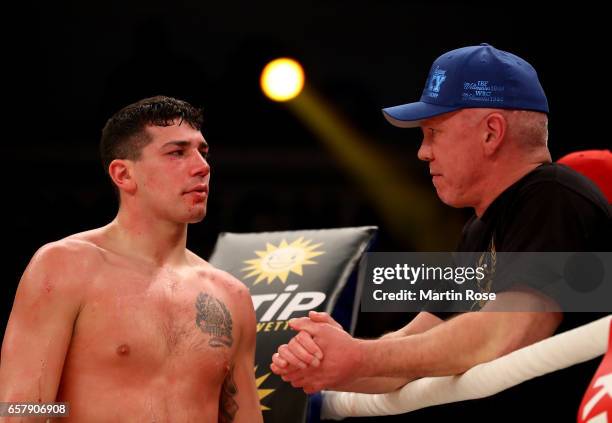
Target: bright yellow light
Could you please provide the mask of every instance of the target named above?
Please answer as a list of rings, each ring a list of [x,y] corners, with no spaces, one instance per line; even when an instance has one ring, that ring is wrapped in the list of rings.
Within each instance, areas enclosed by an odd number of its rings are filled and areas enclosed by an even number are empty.
[[[280,58],[272,61],[266,65],[262,72],[260,80],[261,88],[266,95],[273,100],[278,101],[287,101],[292,99],[299,95],[304,85],[304,73],[302,67],[297,61],[287,58]]]

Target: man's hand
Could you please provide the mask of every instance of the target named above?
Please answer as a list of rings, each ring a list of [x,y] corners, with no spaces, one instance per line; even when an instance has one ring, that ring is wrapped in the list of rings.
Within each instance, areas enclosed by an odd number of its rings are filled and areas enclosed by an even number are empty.
[[[281,375],[292,372],[299,369],[304,369],[310,366],[318,367],[323,356],[323,353],[319,347],[314,341],[309,333],[301,330],[288,344],[284,344],[279,347],[278,352],[273,355],[272,359],[273,363],[271,367],[276,374]],[[313,322],[322,323],[327,323],[340,329],[343,329],[329,314],[312,311],[310,310],[309,317]]]
[[[313,393],[325,388],[334,388],[355,377],[362,360],[360,341],[351,337],[341,326],[325,313],[310,312],[309,318],[293,319],[290,323],[292,329],[300,331],[288,344],[279,347],[278,353],[274,354],[271,369],[294,387],[302,387],[306,393]]]

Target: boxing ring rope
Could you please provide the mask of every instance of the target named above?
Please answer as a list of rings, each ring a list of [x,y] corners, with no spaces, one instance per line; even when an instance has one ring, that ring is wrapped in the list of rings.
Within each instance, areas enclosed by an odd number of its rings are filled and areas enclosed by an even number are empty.
[[[612,314],[600,319],[525,347],[492,361],[475,366],[461,375],[423,378],[409,383],[397,391],[383,394],[367,394],[343,392],[324,391],[321,418],[326,419],[341,420],[346,417],[391,415],[400,414],[435,405],[487,397],[533,378],[581,363],[606,353],[610,322]]]

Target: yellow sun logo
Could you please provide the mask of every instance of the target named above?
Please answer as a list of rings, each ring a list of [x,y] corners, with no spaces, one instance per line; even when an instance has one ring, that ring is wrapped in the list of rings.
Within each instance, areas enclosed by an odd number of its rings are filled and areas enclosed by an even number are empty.
[[[244,277],[247,278],[257,276],[254,286],[266,278],[268,284],[272,283],[276,278],[280,279],[285,284],[290,272],[303,276],[302,266],[306,265],[317,264],[310,259],[326,253],[323,251],[314,251],[323,244],[322,243],[312,244],[312,240],[304,240],[303,236],[289,244],[283,239],[278,247],[266,242],[266,251],[254,251],[259,258],[244,261],[249,265],[241,270],[249,273]]]
[[[256,385],[257,391],[259,398],[260,401],[264,398],[271,394],[275,390],[273,389],[259,389],[265,380],[269,377],[271,373],[267,373],[259,377],[256,377]],[[265,406],[260,403],[260,409],[263,410],[270,410],[270,408]],[[255,366],[255,374],[257,370],[258,366]]]

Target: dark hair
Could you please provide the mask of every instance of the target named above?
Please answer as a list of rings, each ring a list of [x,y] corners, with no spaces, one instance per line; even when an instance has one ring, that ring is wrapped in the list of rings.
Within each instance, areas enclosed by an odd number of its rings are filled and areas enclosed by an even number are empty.
[[[107,174],[110,163],[115,159],[126,159],[135,160],[139,159],[142,150],[151,140],[145,130],[146,125],[163,126],[172,126],[176,119],[181,119],[179,123],[186,122],[195,129],[200,130],[202,125],[202,111],[185,101],[165,96],[156,96],[138,101],[123,108],[114,114],[106,123],[103,129],[100,144],[100,153],[103,166]]]

